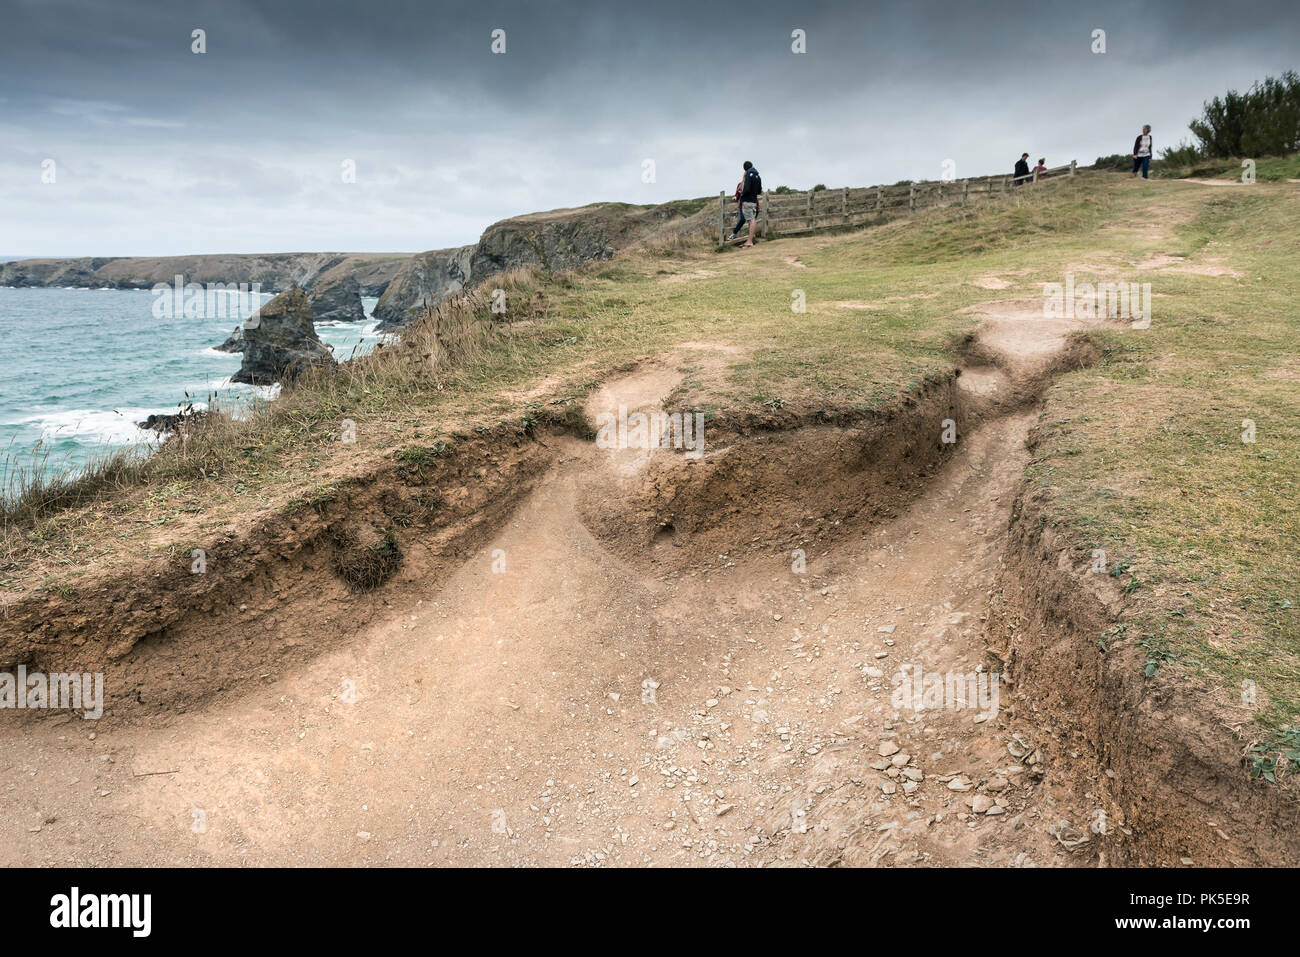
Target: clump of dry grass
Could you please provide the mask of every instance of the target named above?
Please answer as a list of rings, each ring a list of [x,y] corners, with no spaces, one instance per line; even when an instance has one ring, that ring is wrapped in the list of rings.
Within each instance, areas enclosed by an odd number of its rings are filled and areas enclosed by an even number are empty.
[[[49,512],[82,504],[105,492],[123,488],[136,482],[147,461],[147,450],[139,447],[108,450],[95,455],[84,465],[50,466],[50,449],[38,440],[29,459],[22,460],[10,450],[0,461],[0,469],[6,477],[0,492],[0,527],[7,531],[12,525],[26,525]]]
[[[395,536],[390,532],[369,536],[374,540],[366,541],[359,540],[351,531],[340,531],[335,534],[336,555],[335,567],[341,577],[358,590],[366,591],[374,589],[388,580],[401,564],[402,554]]]

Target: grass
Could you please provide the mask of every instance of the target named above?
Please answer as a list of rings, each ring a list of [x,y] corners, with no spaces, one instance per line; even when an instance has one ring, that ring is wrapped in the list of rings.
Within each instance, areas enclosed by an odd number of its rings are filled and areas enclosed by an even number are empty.
[[[681,403],[708,413],[793,410],[833,417],[837,410],[871,409],[953,367],[956,347],[978,318],[962,309],[982,300],[1040,297],[1042,282],[1060,282],[1069,264],[1093,263],[1115,281],[1149,281],[1156,296],[1151,329],[1095,333],[1107,356],[1100,366],[1063,376],[1047,396],[1029,480],[1046,493],[1050,520],[1069,527],[1081,547],[1103,549],[1131,608],[1122,626],[1097,640],[1099,647],[1136,643],[1148,675],[1207,682],[1234,700],[1248,681],[1257,703],[1241,712],[1263,774],[1287,763],[1288,731],[1300,722],[1300,359],[1296,358],[1300,192],[1261,162],[1260,186],[1233,190],[1098,174],[1057,182],[984,205],[937,209],[861,231],[786,239],[744,253],[714,251],[708,236],[652,240],[577,274],[514,273],[490,284],[506,291],[506,313],[491,312],[491,289],[443,305],[412,330],[400,347],[382,349],[338,375],[308,379],[244,423],[213,416],[183,444],[175,442],[147,461],[104,466],[79,480],[43,490],[29,482],[5,507],[0,552],[0,586],[19,593],[50,582],[64,589],[84,568],[136,561],[171,544],[200,541],[266,508],[319,507],[336,481],[373,459],[394,458],[407,470],[425,470],[459,436],[505,428],[528,431],[545,407],[580,421],[579,402],[606,371],[697,341],[734,349],[716,369],[692,356]],[[1199,264],[1217,260],[1241,278],[1134,268],[1152,252]],[[989,273],[1013,282],[1007,290],[985,290],[971,281]],[[436,493],[400,523],[417,523],[441,505]],[[343,420],[355,422],[356,444],[339,441]],[[1254,422],[1255,442],[1242,442],[1243,420]]]
[[[1049,395],[1041,421],[1043,436],[1029,477],[1050,494],[1053,519],[1073,528],[1079,541],[1125,563],[1119,576],[1132,604],[1126,634],[1144,649],[1148,676],[1171,670],[1185,679],[1209,681],[1232,703],[1240,702],[1247,731],[1269,748],[1300,722],[1300,461],[1300,363],[1295,354],[1300,277],[1295,270],[1300,192],[1283,186],[1229,192],[1186,188],[1174,198],[1176,218],[1166,239],[1152,245],[1136,229],[1127,243],[1134,259],[1157,247],[1193,260],[1220,259],[1240,273],[1240,278],[1147,272],[1156,295],[1152,327],[1141,334],[1105,334],[1108,356],[1100,367],[1064,378]]]
[[[1218,158],[1199,157],[1188,161],[1173,159],[1154,159],[1150,165],[1150,175],[1159,178],[1205,178],[1242,180],[1244,157]],[[1290,179],[1300,179],[1300,154],[1283,157],[1254,157],[1256,182],[1280,182]],[[1130,173],[1131,169],[1131,157],[1118,154],[1104,159],[1103,167],[1116,172]]]
[[[1229,178],[1239,181],[1244,171],[1242,158],[1200,159],[1190,165],[1166,166],[1161,169],[1162,175],[1186,178]],[[1255,159],[1255,175],[1257,182],[1275,182],[1300,178],[1300,155],[1286,157],[1268,157]]]

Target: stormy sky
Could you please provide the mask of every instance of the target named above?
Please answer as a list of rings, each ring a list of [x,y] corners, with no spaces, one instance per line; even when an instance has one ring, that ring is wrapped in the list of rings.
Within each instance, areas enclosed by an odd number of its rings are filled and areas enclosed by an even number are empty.
[[[52,256],[297,251],[413,251],[472,243],[487,224],[510,215],[605,200],[645,203],[731,191],[744,159],[755,161],[767,186],[860,185],[939,177],[951,159],[958,177],[1008,171],[1023,150],[1054,165],[1128,150],[1142,123],[1153,124],[1157,147],[1175,145],[1206,98],[1300,66],[1300,5],[1291,0],[1237,5],[1215,2],[872,3],[676,0],[631,3],[270,0],[99,0],[0,0],[0,254]],[[793,30],[806,32],[806,53],[791,52]],[[1091,52],[1096,29],[1105,29],[1105,53]],[[496,29],[505,30],[505,53],[491,51]],[[205,31],[206,53],[192,52],[196,29]]]

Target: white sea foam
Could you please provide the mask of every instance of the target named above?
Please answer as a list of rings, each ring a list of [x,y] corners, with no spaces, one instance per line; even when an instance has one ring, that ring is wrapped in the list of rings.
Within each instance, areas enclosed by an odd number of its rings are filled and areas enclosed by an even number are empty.
[[[155,408],[129,408],[116,410],[75,409],[46,411],[11,420],[5,424],[33,426],[39,429],[44,440],[73,436],[97,438],[116,443],[131,444],[154,441],[157,437],[154,432],[138,428],[137,423],[160,411]]]

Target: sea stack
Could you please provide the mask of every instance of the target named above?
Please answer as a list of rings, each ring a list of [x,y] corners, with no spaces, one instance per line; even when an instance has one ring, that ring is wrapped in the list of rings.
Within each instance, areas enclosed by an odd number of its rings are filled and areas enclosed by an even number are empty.
[[[314,328],[312,308],[304,291],[299,288],[292,288],[266,303],[243,324],[243,358],[240,369],[232,378],[232,382],[265,385],[290,380],[309,368],[320,366],[337,366],[331,351],[318,339]]]

